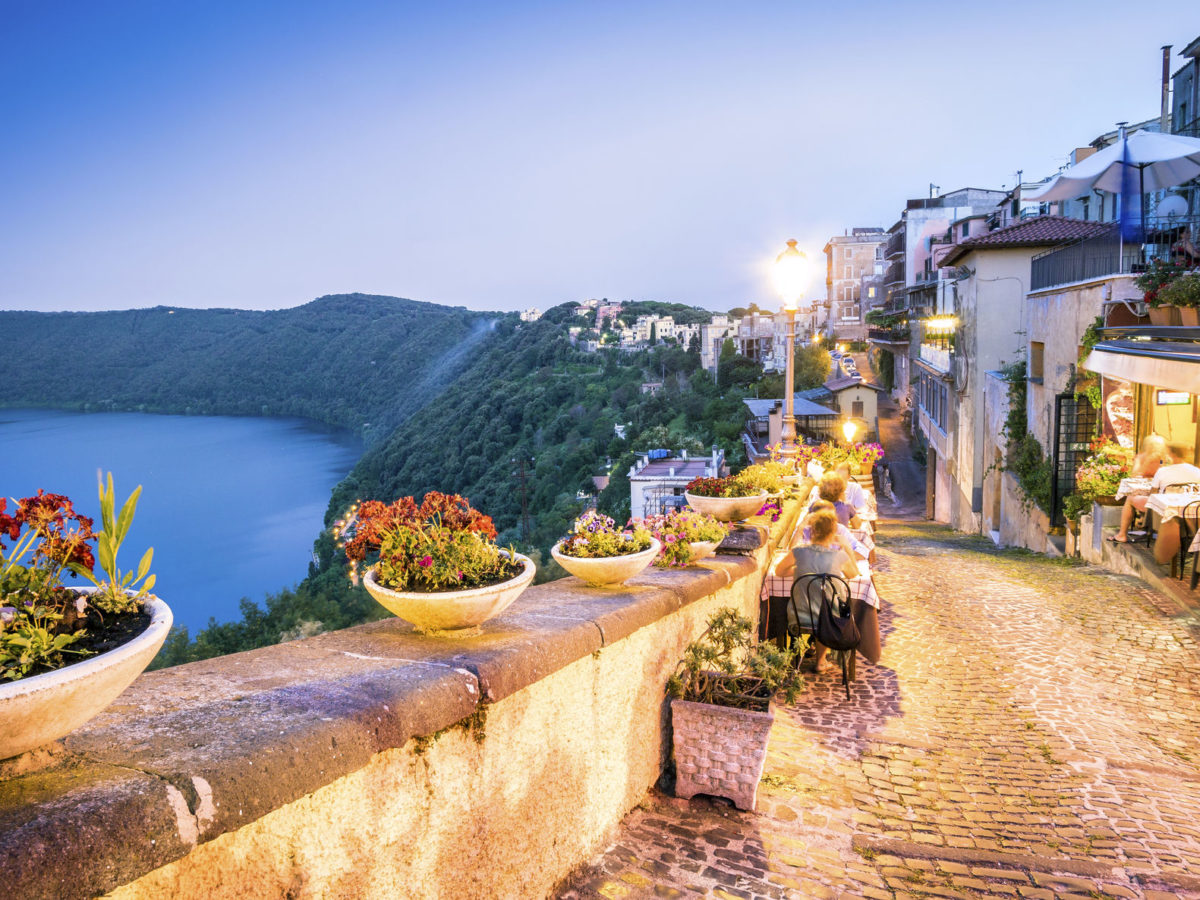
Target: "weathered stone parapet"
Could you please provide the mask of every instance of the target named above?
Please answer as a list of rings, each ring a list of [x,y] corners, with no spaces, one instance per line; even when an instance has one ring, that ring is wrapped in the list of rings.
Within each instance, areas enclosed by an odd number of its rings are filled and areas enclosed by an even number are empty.
[[[753,618],[770,542],[745,556],[718,556],[689,569],[649,570],[621,588],[589,588],[573,578],[531,588],[480,636],[462,639],[425,637],[394,618],[299,641],[142,675],[111,709],[57,746],[0,765],[0,862],[7,897],[184,897],[367,896],[474,897],[543,895],[589,855],[658,777],[669,753],[669,708],[663,696],[664,681],[714,609],[732,605]]]

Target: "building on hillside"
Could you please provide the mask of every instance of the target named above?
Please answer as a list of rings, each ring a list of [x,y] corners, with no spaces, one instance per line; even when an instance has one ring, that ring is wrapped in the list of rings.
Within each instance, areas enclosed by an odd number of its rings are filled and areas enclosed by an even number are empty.
[[[884,328],[868,329],[868,340],[879,349],[888,350],[893,366],[893,397],[907,404],[912,404],[912,360],[917,349],[917,334],[902,321],[929,304],[932,284],[938,280],[937,256],[945,251],[946,237],[954,223],[961,223],[976,216],[992,213],[1006,195],[1005,191],[971,188],[964,188],[934,197],[908,200],[899,220],[889,229],[883,255],[886,266],[882,279],[882,289],[886,295],[882,311],[891,314],[895,321]]]
[[[604,328],[606,323],[615,323],[616,319],[620,316],[622,309],[622,304],[619,302],[615,303],[604,303],[596,307],[596,327],[598,330]]]
[[[722,347],[726,339],[732,339],[736,337],[739,320],[721,314],[713,316],[709,324],[701,324],[700,329],[701,351],[701,364],[704,369],[716,375]]]
[[[957,239],[941,253],[940,268],[943,277],[933,284],[930,302],[913,321],[920,333],[915,365],[917,409],[913,424],[928,444],[927,511],[935,520],[969,532],[998,530],[990,515],[985,515],[985,473],[990,473],[989,491],[1000,490],[1001,470],[995,465],[1004,437],[988,428],[985,401],[986,373],[1022,357],[1029,324],[1025,310],[1033,257],[1039,253],[1085,239],[1108,230],[1105,224],[1046,215],[992,231],[972,217],[964,217],[950,230]],[[1075,332],[1072,321],[1064,320],[1061,328],[1076,349],[1084,324]]]
[[[824,388],[832,396],[828,404],[839,417],[839,423],[850,419],[860,426],[855,441],[873,441],[878,439],[878,396],[886,391],[876,384],[864,381],[860,376],[844,376],[833,378],[825,382]]]
[[[748,458],[753,462],[769,457],[768,447],[779,444],[782,438],[783,400],[748,398],[743,401],[750,413],[743,436]],[[793,413],[798,440],[813,442],[843,439],[838,425],[841,419],[837,411],[813,401],[796,393],[793,397]]]
[[[882,253],[888,237],[882,228],[866,228],[854,227],[845,235],[831,237],[823,249],[826,255],[826,290],[828,310],[828,327],[841,340],[859,341],[865,339],[865,314],[869,308],[867,300],[882,300],[876,297],[867,298],[863,295],[864,279],[883,278],[883,260]]]
[[[677,453],[665,450],[655,450],[640,454],[635,464],[629,471],[631,498],[631,517],[638,518],[660,514],[672,509],[685,507],[684,489],[689,482],[698,477],[719,477],[726,473],[724,451],[714,447],[709,456],[691,457],[686,450]]]
[[[776,355],[775,349],[776,339],[776,325],[774,315],[752,312],[739,321],[735,337],[737,352],[747,358],[763,365],[764,369],[773,368]]]
[[[520,312],[519,317],[521,321],[531,322],[540,319],[541,315],[541,311],[538,308],[532,307]]]

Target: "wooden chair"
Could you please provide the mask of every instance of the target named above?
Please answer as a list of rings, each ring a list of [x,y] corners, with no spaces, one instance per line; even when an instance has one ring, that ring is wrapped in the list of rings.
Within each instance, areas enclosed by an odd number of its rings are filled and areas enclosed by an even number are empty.
[[[828,599],[832,605],[848,614],[853,609],[849,584],[842,576],[820,573],[806,573],[797,576],[792,585],[791,594],[787,609],[788,632],[794,639],[804,634],[813,635],[823,600]],[[847,700],[849,696],[848,682],[856,679],[856,650],[842,651],[841,665]]]

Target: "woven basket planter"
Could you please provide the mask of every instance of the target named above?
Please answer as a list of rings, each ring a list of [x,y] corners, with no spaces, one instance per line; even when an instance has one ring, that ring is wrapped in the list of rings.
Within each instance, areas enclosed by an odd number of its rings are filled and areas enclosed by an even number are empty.
[[[773,704],[767,713],[675,699],[671,702],[674,752],[676,764],[675,796],[686,799],[701,794],[726,797],[739,809],[754,811],[758,786],[766,759],[767,745],[774,716]]]

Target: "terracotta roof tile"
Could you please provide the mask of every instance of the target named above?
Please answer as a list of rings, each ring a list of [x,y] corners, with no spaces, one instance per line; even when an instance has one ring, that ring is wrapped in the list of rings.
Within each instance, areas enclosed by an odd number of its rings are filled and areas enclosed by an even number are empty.
[[[1054,215],[1049,215],[1031,219],[963,241],[955,246],[941,261],[941,265],[952,265],[973,250],[997,248],[1055,246],[1094,236],[1113,228],[1115,224],[1083,220]]]

